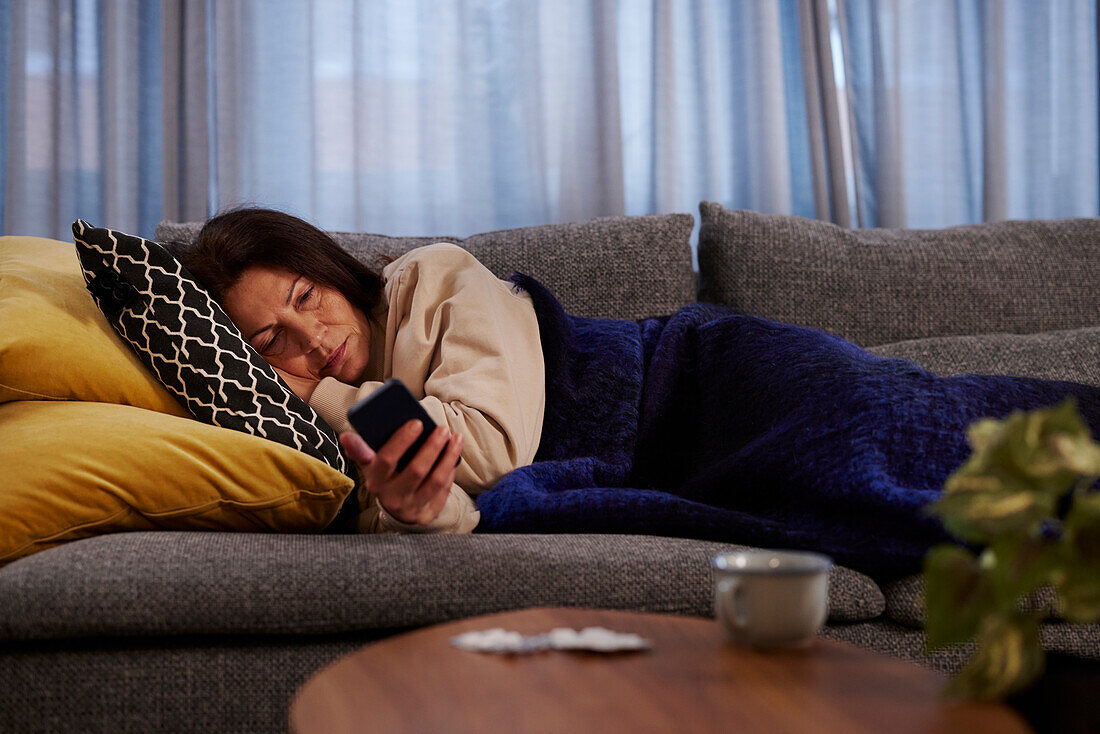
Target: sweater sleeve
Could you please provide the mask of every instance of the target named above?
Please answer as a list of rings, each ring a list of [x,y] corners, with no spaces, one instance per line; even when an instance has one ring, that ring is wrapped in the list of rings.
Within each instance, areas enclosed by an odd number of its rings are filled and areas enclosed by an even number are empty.
[[[530,296],[499,279],[468,252],[454,245],[442,243],[412,250],[388,265],[383,273],[387,306],[383,376],[401,379],[435,421],[464,436],[464,447],[447,506],[430,526],[410,526],[396,521],[368,495],[361,493],[362,522],[382,532],[469,532],[481,518],[471,497],[487,490],[505,473],[533,461],[541,435],[545,398],[544,366],[537,319]],[[322,379],[309,402],[337,433],[351,429],[346,418],[347,408],[379,387],[382,382],[368,381],[357,388],[330,378]]]
[[[426,533],[459,534],[472,532],[481,518],[471,497],[456,484],[452,484],[446,504],[435,520],[426,525],[403,523],[394,518],[383,508],[375,495],[369,493],[361,480],[356,488],[360,511],[357,523],[358,531],[365,533]],[[361,398],[370,394],[383,383],[373,381],[365,382],[358,388],[342,383],[331,377],[325,377],[317,386],[309,402],[311,406],[337,433],[353,430],[346,416],[348,409]]]
[[[384,272],[388,299],[386,373],[405,382],[436,422],[465,437],[462,461],[456,472],[456,483],[473,496],[490,489],[503,474],[533,461],[541,435],[545,398],[544,364],[537,319],[530,296],[497,277],[468,252],[452,244],[442,243],[413,250],[387,266]]]

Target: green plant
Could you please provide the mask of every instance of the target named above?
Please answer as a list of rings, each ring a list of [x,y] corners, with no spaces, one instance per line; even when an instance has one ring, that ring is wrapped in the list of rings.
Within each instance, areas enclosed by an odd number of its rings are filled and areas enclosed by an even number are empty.
[[[977,653],[944,690],[948,696],[990,699],[1004,697],[1025,687],[1043,672],[1044,657],[1039,634],[1039,617],[1054,611],[1072,623],[1100,621],[1100,493],[1094,486],[1100,474],[1100,449],[1070,398],[1057,407],[1014,413],[1002,421],[987,419],[972,424],[967,432],[973,455],[947,479],[942,496],[929,507],[953,536],[977,549],[977,553],[956,545],[936,545],[924,559],[927,646],[936,648],[977,639]],[[1054,609],[1027,609],[1043,586],[1054,590]]]

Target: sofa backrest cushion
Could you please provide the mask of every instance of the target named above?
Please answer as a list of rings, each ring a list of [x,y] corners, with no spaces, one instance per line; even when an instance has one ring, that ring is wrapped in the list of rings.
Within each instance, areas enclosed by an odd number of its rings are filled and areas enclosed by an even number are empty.
[[[914,362],[941,376],[961,374],[1003,374],[1069,381],[1100,386],[1100,326],[1087,328],[1022,335],[1005,333],[920,339],[872,347],[867,350],[879,356],[901,358]]]
[[[468,250],[499,277],[504,278],[517,271],[532,276],[551,289],[570,313],[583,316],[631,319],[667,314],[696,299],[690,240],[694,219],[688,214],[601,218],[579,223],[552,224],[490,232],[463,238],[445,236],[427,237],[393,237],[380,234],[330,232],[339,243],[368,265],[375,265],[375,254],[399,255],[411,249],[436,242],[452,242]],[[202,223],[161,222],[156,229],[156,240],[184,248],[194,242]]]
[[[1100,325],[1100,219],[1010,221],[932,230],[879,229],[847,230],[830,223],[796,217],[727,210],[718,203],[703,202],[699,250],[701,298],[777,320],[826,330],[864,346],[935,337],[999,333],[1028,334]]]

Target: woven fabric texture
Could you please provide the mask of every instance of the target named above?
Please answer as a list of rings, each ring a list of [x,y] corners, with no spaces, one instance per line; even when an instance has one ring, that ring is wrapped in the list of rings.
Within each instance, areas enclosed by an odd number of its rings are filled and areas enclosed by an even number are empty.
[[[1069,381],[1100,386],[1100,327],[1093,327],[1026,335],[994,334],[919,339],[872,347],[867,350],[879,356],[901,358],[914,362],[941,376],[970,373],[983,374],[1003,374]]]
[[[91,644],[21,643],[7,648],[0,669],[0,732],[114,734],[124,732],[170,734],[211,734],[215,733],[284,734],[288,731],[288,711],[295,692],[314,672],[376,638],[375,634],[367,633],[332,638],[184,638],[145,644],[139,640],[120,641],[98,640]]]
[[[925,637],[923,632],[883,620],[877,620],[826,627],[822,633],[824,637],[853,644],[861,648],[871,650],[896,658],[912,661],[950,676],[961,669],[974,650],[973,645],[962,645],[945,648],[929,653],[924,649]]]
[[[948,675],[956,674],[976,651],[975,643],[966,643],[930,651],[924,650],[925,638],[923,631],[883,620],[827,626],[821,634],[827,638],[848,642],[862,648],[918,663]],[[1100,660],[1100,624],[1074,625],[1048,622],[1040,627],[1042,643],[1045,650],[1092,660]]]
[[[600,218],[585,222],[536,226],[478,234],[465,238],[448,237],[392,237],[378,234],[337,232],[331,233],[338,242],[368,265],[376,265],[376,254],[397,256],[413,248],[437,242],[453,242],[468,250],[499,277],[504,278],[518,271],[540,280],[558,296],[568,312],[581,316],[632,319],[668,314],[696,299],[690,240],[694,222],[690,214]],[[202,223],[161,222],[156,229],[156,238],[178,248],[191,244],[197,235]]]
[[[824,329],[865,347],[928,337],[998,333],[1029,334],[1097,326],[1100,296],[1100,219],[1081,219],[1012,221],[930,230],[873,229],[847,230],[829,223],[795,217],[728,210],[716,203],[703,202],[699,249],[700,298],[784,322]]]
[[[741,548],[727,544],[651,536],[601,535],[314,535],[136,532],[97,537],[72,543],[19,560],[0,570],[0,639],[40,639],[74,637],[203,634],[313,634],[426,625],[475,615],[534,606],[598,607],[707,616],[714,614],[710,559],[719,552]],[[861,620],[880,615],[885,605],[880,590],[868,576],[837,566],[830,577],[829,609],[832,620]]]
[[[920,575],[912,575],[894,581],[883,586],[883,591],[886,598],[886,617],[894,621],[912,628],[923,628],[924,623],[923,580]],[[1044,619],[1055,620],[1061,619],[1055,608],[1056,595],[1050,587],[1042,587],[1028,597],[1020,600],[1019,607],[1029,614],[1041,613]],[[1100,625],[1093,625],[1099,632]]]

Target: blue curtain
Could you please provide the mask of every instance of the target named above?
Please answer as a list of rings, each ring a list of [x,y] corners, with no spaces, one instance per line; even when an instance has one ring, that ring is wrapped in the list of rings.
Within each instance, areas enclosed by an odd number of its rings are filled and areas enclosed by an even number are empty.
[[[695,210],[702,198],[719,199],[732,206],[813,215],[796,0],[670,2],[666,0],[515,2],[373,2],[322,0],[313,3],[244,1],[216,7],[213,21],[215,186],[218,206],[253,200],[291,209],[331,228],[381,231],[393,234],[466,234],[491,229],[612,215]]]
[[[857,153],[855,165],[860,225],[930,227],[1011,218],[1049,218],[1100,214],[1098,31],[1096,0],[996,0],[992,2],[976,0],[842,0],[841,28]]]
[[[139,2],[92,0],[0,0],[0,232],[68,238],[68,224],[77,217],[150,236],[157,219],[198,220],[227,205],[250,202],[287,209],[327,227],[394,234],[455,234],[612,215],[696,210],[699,200],[716,200],[731,208],[836,218],[828,203],[847,202],[853,225],[929,227],[1012,217],[1095,216],[1100,213],[1097,0],[696,0],[400,0],[166,0]],[[840,103],[820,104],[827,91]]]
[[[160,5],[152,2],[128,3],[91,0],[50,1],[4,0],[0,3],[0,66],[3,88],[0,97],[0,141],[2,148],[0,232],[69,238],[71,221],[79,217],[95,222],[113,222],[150,235],[162,211]]]
[[[624,0],[619,3],[618,32],[623,138],[623,168],[627,213],[638,214],[660,211],[695,211],[701,199],[719,201],[731,207],[814,217],[813,178],[810,165],[809,134],[797,1],[732,3],[721,0],[675,4],[653,0]]]

